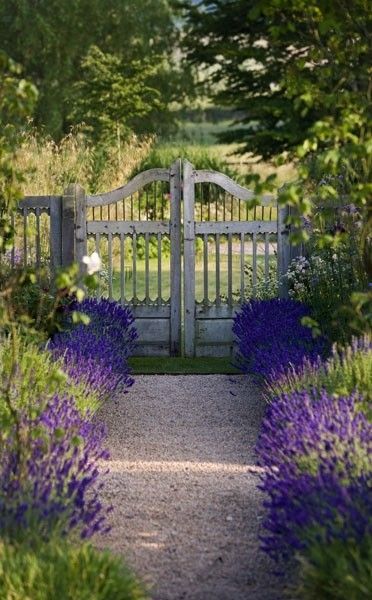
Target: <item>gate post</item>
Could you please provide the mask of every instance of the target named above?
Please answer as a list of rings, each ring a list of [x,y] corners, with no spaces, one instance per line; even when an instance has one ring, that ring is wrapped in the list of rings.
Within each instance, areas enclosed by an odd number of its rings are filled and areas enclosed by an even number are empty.
[[[82,259],[86,252],[86,195],[84,189],[78,184],[69,184],[64,192],[62,200],[62,266],[66,267],[77,261],[82,269]]]
[[[184,211],[184,309],[185,313],[184,322],[184,353],[186,357],[194,357],[195,353],[195,218],[194,211],[195,195],[194,166],[185,159],[183,171],[183,189]]]
[[[279,296],[281,298],[288,298],[288,283],[284,278],[289,266],[291,258],[290,255],[290,242],[289,237],[290,229],[286,222],[287,218],[290,214],[288,205],[281,207],[278,206],[277,245],[278,276]]]
[[[170,167],[170,235],[171,255],[170,262],[171,276],[170,287],[171,297],[170,301],[171,305],[170,310],[170,356],[179,356],[181,349],[181,275],[182,271],[181,264],[181,160],[177,159]]]

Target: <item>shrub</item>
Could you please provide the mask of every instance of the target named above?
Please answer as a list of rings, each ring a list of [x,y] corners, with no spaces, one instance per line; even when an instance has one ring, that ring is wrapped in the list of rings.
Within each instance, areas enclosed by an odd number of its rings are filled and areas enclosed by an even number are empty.
[[[372,345],[371,336],[367,335],[361,338],[353,340],[351,344],[344,349],[339,349],[334,345],[332,354],[327,361],[323,361],[319,358],[313,362],[306,360],[302,366],[296,369],[291,367],[281,379],[271,382],[269,389],[270,396],[274,397],[284,393],[289,393],[302,390],[315,390],[319,395],[324,388],[331,397],[347,396],[356,391],[366,405],[372,401]]]
[[[372,426],[358,408],[358,398],[351,397],[335,399],[322,392],[320,397],[304,391],[278,397],[269,407],[257,444],[260,463],[268,469],[263,477],[262,488],[270,498],[264,503],[268,511],[264,526],[267,532],[263,537],[263,547],[274,558],[287,558],[295,551],[310,547],[313,537],[325,543],[338,539],[360,541],[368,534],[372,535],[372,524],[370,518],[372,503],[370,488],[372,481],[372,469],[369,457],[372,449]]]
[[[32,418],[25,416],[20,418],[17,424],[20,440],[16,438],[15,424],[11,433],[2,440],[0,475],[0,532],[16,538],[27,536],[33,531],[37,531],[38,535],[46,540],[56,528],[64,534],[77,526],[83,539],[98,531],[105,531],[105,512],[99,500],[99,493],[101,486],[98,480],[100,461],[108,458],[108,453],[103,448],[105,433],[104,427],[91,421],[90,416],[82,417],[71,399],[55,396],[37,416]]]
[[[323,338],[314,339],[309,328],[301,325],[301,318],[309,315],[308,308],[299,302],[289,299],[274,299],[265,300],[251,300],[243,305],[234,320],[233,330],[238,342],[238,365],[244,372],[253,374],[259,379],[270,380],[283,375],[290,367],[295,368],[301,365],[306,357],[312,361],[326,352],[326,345]]]
[[[297,596],[306,600],[317,600],[321,598],[325,600],[366,600],[370,598],[372,586],[372,536],[366,538],[360,543],[348,543],[338,540],[326,544],[315,541],[300,559],[301,568],[300,573],[300,583]]]
[[[133,349],[137,334],[133,324],[134,320],[130,310],[113,301],[102,299],[89,298],[80,303],[72,302],[68,308],[67,314],[69,321],[67,330],[55,335],[49,347],[56,358],[62,358],[66,371],[74,382],[84,381],[88,391],[93,390],[103,400],[108,396],[118,390],[123,391],[132,385],[134,380],[131,376],[127,360]],[[73,326],[70,318],[72,313],[77,310],[90,318],[89,324]]]
[[[93,412],[98,408],[99,404],[98,394],[89,389],[89,395],[83,380],[72,380],[63,370],[63,360],[54,360],[50,352],[46,350],[42,350],[35,344],[23,339],[18,334],[2,338],[0,342],[0,373],[1,381],[5,382],[10,380],[10,374],[14,366],[13,355],[16,361],[16,370],[13,376],[10,391],[14,407],[30,418],[34,418],[57,393],[61,396],[73,398],[78,409],[83,414],[88,411]],[[9,417],[8,411],[0,392],[0,423],[3,428]]]
[[[56,539],[46,543],[40,540],[34,540],[30,543],[15,544],[0,540],[0,597],[9,600],[140,600],[145,600],[145,593],[140,585],[128,569],[124,566],[119,558],[112,556],[107,552],[99,552],[86,543],[79,547],[69,544],[66,540]]]

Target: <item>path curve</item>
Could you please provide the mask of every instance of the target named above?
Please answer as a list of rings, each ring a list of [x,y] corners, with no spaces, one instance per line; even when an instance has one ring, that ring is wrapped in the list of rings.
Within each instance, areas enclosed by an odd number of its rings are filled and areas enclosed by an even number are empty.
[[[264,403],[254,386],[241,376],[211,375],[186,375],[182,376],[137,376],[135,385],[124,397],[109,402],[102,408],[101,417],[108,425],[111,456],[109,474],[105,476],[104,499],[115,507],[111,515],[112,530],[103,541],[96,542],[124,556],[126,561],[150,588],[152,600],[281,600],[283,595],[278,582],[271,573],[273,566],[259,550],[257,535],[262,514],[261,495],[257,489],[258,475],[253,449],[264,410]]]

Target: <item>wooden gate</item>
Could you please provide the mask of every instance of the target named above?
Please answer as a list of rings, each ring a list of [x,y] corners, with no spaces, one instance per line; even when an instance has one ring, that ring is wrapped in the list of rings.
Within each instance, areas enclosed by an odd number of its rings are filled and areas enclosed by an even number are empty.
[[[187,161],[176,160],[169,168],[151,169],[139,174],[121,188],[99,195],[86,195],[80,185],[71,184],[62,196],[37,196],[25,198],[19,205],[19,239],[24,264],[39,266],[49,261],[53,271],[97,250],[103,262],[97,294],[119,301],[133,310],[139,334],[137,355],[168,356],[230,356],[233,352],[232,319],[244,300],[253,297],[286,296],[287,292],[282,276],[287,270],[290,260],[300,251],[290,245],[286,218],[289,211],[288,206],[279,210],[273,197],[264,197],[260,206],[251,207],[252,192],[235,182],[223,173],[196,169]],[[10,262],[15,265],[15,255],[13,251]],[[29,231],[35,238],[33,243]]]

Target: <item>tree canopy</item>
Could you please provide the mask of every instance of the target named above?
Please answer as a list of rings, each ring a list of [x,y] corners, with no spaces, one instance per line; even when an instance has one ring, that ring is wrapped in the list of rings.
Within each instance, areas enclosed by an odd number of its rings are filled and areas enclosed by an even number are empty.
[[[182,98],[187,86],[187,79],[178,67],[175,55],[180,30],[175,25],[175,13],[168,0],[40,0],[36,3],[25,0],[3,0],[0,4],[0,39],[3,50],[23,67],[25,75],[34,82],[40,92],[35,114],[35,124],[44,126],[47,132],[58,138],[74,123],[76,104],[79,97],[77,83],[94,81],[93,68],[94,59],[102,68],[104,55],[110,62],[110,73],[116,68],[122,80],[120,86],[123,92],[124,79],[136,64],[144,63],[147,81],[141,73],[141,79],[147,90],[151,88],[162,98],[162,104],[156,102],[152,109],[152,120],[143,121],[144,114],[141,110],[141,126],[148,131],[155,131],[171,120],[168,113],[168,119],[164,119],[164,105],[168,107],[173,100]],[[98,119],[103,106],[89,106],[90,113],[95,111]],[[134,83],[130,76],[125,94],[128,99]],[[91,47],[97,47],[101,53],[99,61],[97,51]],[[83,107],[87,108],[88,99],[84,98]],[[139,103],[137,93],[135,102]]]

